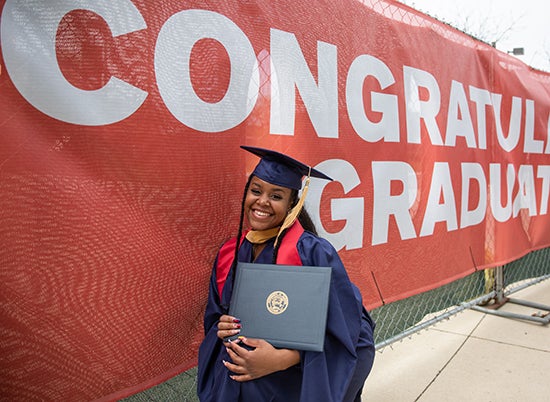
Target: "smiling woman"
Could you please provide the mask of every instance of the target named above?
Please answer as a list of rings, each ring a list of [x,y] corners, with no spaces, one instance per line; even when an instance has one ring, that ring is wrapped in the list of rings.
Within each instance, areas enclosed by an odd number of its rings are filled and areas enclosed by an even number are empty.
[[[271,184],[258,178],[253,176],[251,180],[245,200],[245,213],[252,230],[258,231],[271,229],[280,226],[292,206],[291,204],[297,195],[289,189]]]
[[[283,187],[275,186],[252,175],[244,203],[245,214],[249,223],[251,230],[256,232],[265,231],[274,235],[278,232],[283,221],[290,210],[294,201],[297,197],[297,191],[288,189]],[[255,260],[265,247],[265,242],[263,243],[255,243],[253,246],[253,259]]]
[[[278,152],[245,146],[241,148],[262,157],[245,186],[238,235],[223,245],[217,256],[211,278],[208,302],[204,319],[205,337],[199,349],[198,392],[201,401],[320,401],[360,401],[363,384],[371,369],[374,357],[373,330],[375,325],[362,303],[362,297],[357,287],[351,282],[335,248],[326,240],[319,237],[303,206],[309,185],[309,176],[332,180],[321,172]],[[288,265],[332,268],[329,302],[323,352],[276,348],[265,340],[240,337],[239,343],[226,340],[242,334],[240,318],[227,315],[233,291],[233,281],[238,262]],[[297,197],[305,175],[307,177],[301,197]],[[245,216],[251,230],[242,231]]]

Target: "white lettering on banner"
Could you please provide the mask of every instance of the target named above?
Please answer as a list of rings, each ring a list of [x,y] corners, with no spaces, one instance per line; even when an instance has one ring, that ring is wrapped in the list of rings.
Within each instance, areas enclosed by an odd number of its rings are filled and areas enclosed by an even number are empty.
[[[550,196],[550,166],[538,166],[537,173],[537,178],[542,179],[541,200],[540,199],[541,207],[539,213],[541,215],[546,215],[548,212]]]
[[[337,61],[337,49],[334,45],[318,41],[317,45],[318,61],[318,84],[317,86],[294,34],[274,29],[271,29],[271,57],[272,67],[276,72],[275,79],[271,79],[271,93],[277,93],[279,97],[277,102],[271,102],[270,132],[274,134],[294,135],[296,102],[295,98],[296,88],[300,94],[316,132],[319,137],[328,138],[338,138],[338,84]]]
[[[330,233],[325,230],[320,219],[320,209],[321,197],[324,189],[328,182],[324,180],[316,180],[313,177],[306,202],[308,211],[311,212],[312,218],[320,235],[330,241],[338,250],[344,248],[348,250],[363,248],[364,210],[364,198],[360,197],[354,197],[343,199],[331,199],[331,220],[345,220],[346,223],[343,229],[337,233]],[[325,161],[314,167],[323,171],[330,172],[333,179],[341,184],[345,195],[360,185],[360,179],[354,167],[348,162],[344,160],[333,159]]]
[[[488,90],[484,89],[480,89],[469,85],[470,95],[470,100],[472,100],[476,106],[477,125],[478,141],[478,145],[479,149],[485,150],[487,148],[486,111],[487,107],[491,106],[491,94]]]
[[[373,190],[374,190],[373,207],[372,244],[376,245],[388,242],[389,224],[390,216],[394,216],[400,235],[403,240],[417,237],[415,229],[409,211],[413,205],[417,196],[417,183],[416,174],[413,168],[405,162],[382,161],[380,162],[372,162]],[[391,184],[396,181],[401,182],[403,190],[400,195],[391,195]]]
[[[474,130],[466,96],[463,85],[459,82],[453,80],[451,84],[451,90],[449,100],[447,124],[446,132],[445,145],[453,147],[456,145],[456,138],[460,136],[465,137],[468,148],[476,148],[476,143]]]
[[[210,11],[193,9],[179,12],[168,19],[160,31],[155,50],[155,72],[161,97],[174,117],[182,123],[196,130],[204,132],[219,132],[233,128],[246,119],[256,103],[259,89],[259,73],[257,60],[252,45],[242,30],[232,21],[223,15]],[[207,38],[214,39],[222,45],[229,56],[231,68],[231,77],[228,88],[223,98],[215,103],[203,101],[195,92],[191,80],[189,65],[193,46],[200,40]]]
[[[501,164],[490,164],[489,186],[485,176],[482,165],[477,163],[462,163],[461,168],[461,183],[460,230],[483,222],[488,209],[488,199],[492,214],[496,221],[505,222],[518,216],[521,209],[525,209],[530,216],[547,214],[550,200],[550,165],[537,166],[537,178],[541,180],[540,193],[540,207],[537,212],[537,198],[535,180],[534,165],[520,165],[517,178],[513,164],[507,165],[506,186],[504,190],[501,181]],[[388,242],[390,218],[393,216],[397,225],[401,239],[405,240],[417,237],[412,217],[411,211],[418,193],[416,174],[413,168],[405,162],[395,161],[376,161],[371,163],[374,190],[373,205],[372,246]],[[431,182],[419,236],[428,236],[433,235],[436,223],[445,223],[447,231],[458,230],[458,209],[453,188],[453,179],[458,175],[452,175],[448,162],[435,162]],[[473,200],[474,208],[469,210],[469,203],[472,197],[471,182],[477,182],[479,196]],[[399,182],[404,190],[399,194],[391,194],[392,182]],[[506,191],[506,201],[503,207],[500,202],[501,194]],[[513,191],[516,180],[520,188],[514,198]]]
[[[441,96],[439,87],[434,76],[427,72],[422,70],[406,66],[403,67],[404,79],[404,89],[406,109],[406,116],[407,138],[409,143],[421,144],[421,120],[423,120],[426,126],[432,144],[437,145],[443,145],[443,141],[436,121],[436,117],[440,110]],[[421,100],[420,92],[420,88],[426,89],[429,95],[428,100]]]
[[[527,99],[526,104],[525,130],[524,147],[523,152],[527,153],[531,153],[542,154],[543,152],[544,142],[541,140],[536,140],[534,130],[534,101]]]
[[[458,229],[456,203],[453,189],[449,164],[444,162],[436,162],[433,169],[432,178],[428,199],[425,213],[420,233],[420,236],[433,235],[436,222],[446,222],[447,231],[453,231]],[[442,198],[442,203],[439,202]]]
[[[147,93],[115,77],[111,77],[105,86],[96,90],[83,90],[75,87],[65,79],[58,64],[56,54],[56,33],[62,18],[69,12],[79,9],[89,10],[99,15],[105,20],[115,37],[146,28],[146,24],[139,12],[130,0],[121,0],[116,2],[104,1],[66,0],[62,1],[38,0],[31,2],[27,0],[7,0],[2,12],[1,27],[1,37],[2,51],[6,68],[14,85],[25,99],[44,114],[67,123],[92,126],[105,125],[124,120],[138,110],[147,96]]]
[[[462,228],[476,225],[480,223],[485,219],[487,203],[487,181],[482,166],[478,163],[462,163],[462,189],[460,222]],[[471,182],[477,182],[479,193],[479,198],[477,201],[477,206],[471,210],[468,208],[471,195]]]
[[[513,217],[517,217],[521,209],[528,209],[529,213],[529,216],[535,216],[537,213],[536,201],[535,186],[533,166],[527,165],[521,165],[518,172],[518,176],[519,190],[513,204]]]
[[[490,204],[493,216],[497,222],[505,222],[510,219],[512,212],[512,192],[515,180],[515,169],[513,165],[509,164],[506,171],[506,201],[504,205],[501,204],[502,185],[501,176],[501,164],[492,163],[489,168],[490,170]]]
[[[446,121],[441,132],[442,93],[438,81],[430,72],[403,65],[403,93],[395,95],[396,78],[388,65],[374,56],[363,54],[353,60],[346,75],[345,103],[351,124],[358,137],[367,142],[429,144],[453,148],[462,141],[471,149],[487,150],[487,144],[495,143],[507,153],[522,147],[525,154],[550,154],[550,114],[546,122],[546,132],[541,132],[534,100],[501,94],[452,80],[449,87]],[[0,21],[2,52],[7,71],[15,87],[32,106],[51,117],[69,123],[94,126],[120,122],[139,110],[148,93],[116,77],[111,77],[105,86],[97,90],[78,89],[65,79],[56,58],[56,36],[59,25],[66,14],[78,9],[90,10],[103,18],[115,37],[146,29],[146,24],[140,12],[130,0],[111,2],[104,0],[72,0],[46,1],[6,0]],[[230,19],[214,11],[190,9],[175,13],[161,26],[154,50],[155,75],[161,97],[171,114],[181,123],[199,132],[221,132],[236,127],[248,118],[257,100],[260,81],[257,58],[252,44],[244,32]],[[504,222],[517,217],[523,209],[531,216],[548,214],[550,189],[550,166],[520,165],[517,171],[512,164],[506,165],[504,184],[501,175],[503,167],[497,163],[489,164],[489,181],[485,176],[484,167],[474,162],[461,164],[461,182],[451,171],[449,162],[434,163],[428,195],[419,194],[417,174],[406,161],[372,161],[373,213],[372,245],[388,242],[389,223],[393,216],[402,240],[433,235],[438,223],[445,224],[447,232],[483,223],[488,208],[497,222]],[[271,89],[270,134],[294,136],[298,91],[317,137],[339,139],[339,129],[338,50],[334,44],[317,41],[317,80],[311,70],[295,34],[270,28]],[[194,91],[190,69],[192,50],[197,41],[208,38],[216,41],[227,51],[231,72],[227,90],[222,99],[214,103],[204,101]],[[354,249],[363,247],[365,201],[361,196],[331,200],[331,219],[347,221],[339,233],[320,232],[339,248]],[[345,195],[361,184],[360,177],[353,165],[343,160],[330,160],[321,164],[343,187]],[[317,201],[315,218],[319,219],[320,200],[325,183],[321,188],[312,186],[310,200]],[[411,215],[414,207],[414,213],[423,212],[420,229],[415,228]],[[460,207],[456,204],[453,179],[461,186]],[[426,202],[424,211],[417,211],[420,196]],[[397,195],[393,184],[404,189]],[[366,81],[375,87],[365,91]]]
[[[525,115],[523,119],[523,99],[513,95],[507,136],[502,129],[502,95],[471,86],[469,100],[475,104],[477,125],[474,130],[464,85],[457,81],[451,81],[444,136],[436,121],[441,109],[441,91],[436,78],[429,72],[409,66],[403,66],[403,93],[406,136],[402,139],[398,95],[383,93],[395,85],[395,78],[388,66],[380,60],[370,55],[360,55],[352,62],[347,75],[345,95],[350,121],[357,135],[365,141],[395,143],[403,140],[416,145],[428,140],[433,145],[455,147],[458,137],[463,137],[469,148],[487,149],[487,133],[496,132],[496,143],[506,152],[514,151],[519,143],[523,121],[524,152],[550,154],[549,125],[547,121],[546,138],[535,139],[535,101],[525,99]],[[169,18],[161,28],[155,48],[155,71],[160,94],[168,109],[178,121],[198,131],[207,132],[225,131],[243,122],[250,114],[258,97],[259,75],[257,58],[246,34],[231,19],[212,11],[191,9],[178,12]],[[97,90],[83,90],[75,87],[64,78],[56,57],[56,32],[62,18],[72,10],[83,9],[96,13],[103,18],[115,37],[147,28],[138,9],[128,0],[115,2],[86,0],[34,1],[31,8],[26,0],[6,0],[1,20],[1,44],[7,70],[15,86],[26,100],[43,113],[65,122],[90,126],[111,124],[125,119],[137,111],[147,96],[146,92],[113,76],[105,86]],[[329,43],[317,41],[317,84],[294,34],[271,28],[271,95],[270,134],[295,135],[296,89],[300,95],[318,137],[338,139],[339,135],[338,66],[337,47]],[[215,103],[205,102],[196,94],[191,83],[189,64],[192,46],[202,38],[212,38],[224,47],[230,59],[231,73],[228,88],[222,100]],[[379,121],[370,120],[364,104],[363,83],[371,75],[380,84],[380,91],[370,90],[371,113],[382,116]],[[487,108],[493,110],[495,130],[487,130]],[[421,136],[422,123],[426,127],[427,139]]]
[[[360,137],[369,142],[376,142],[382,139],[386,142],[399,142],[399,128],[398,99],[396,95],[386,94],[375,92],[371,92],[371,104],[372,111],[380,113],[382,116],[378,122],[370,121],[366,114],[363,93],[364,81],[369,76],[375,77],[383,90],[394,84],[395,80],[389,68],[380,59],[367,55],[361,55],[354,60],[349,69],[346,84],[346,101],[349,118],[352,125],[355,131]]]
[[[510,152],[519,144],[522,102],[521,98],[515,97],[512,98],[512,108],[508,133],[507,137],[504,136],[501,120],[501,106],[502,94],[492,94],[492,101],[494,116],[496,124],[497,139],[499,144],[504,151]]]

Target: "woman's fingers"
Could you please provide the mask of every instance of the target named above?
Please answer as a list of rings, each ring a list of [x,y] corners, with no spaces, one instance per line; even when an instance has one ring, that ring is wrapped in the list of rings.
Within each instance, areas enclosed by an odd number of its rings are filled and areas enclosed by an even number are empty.
[[[226,349],[229,355],[234,362],[236,358],[243,357],[249,351],[239,345],[238,341],[231,341],[227,343],[226,344]],[[235,363],[239,364],[241,363],[237,362]]]
[[[249,381],[253,379],[251,375],[247,372],[246,368],[232,363],[224,360],[223,363],[228,370],[232,373],[230,376],[234,381],[241,382]]]
[[[226,315],[222,315],[218,324],[218,329],[217,336],[222,339],[236,335],[240,333],[241,323],[240,325],[240,320],[234,317]]]

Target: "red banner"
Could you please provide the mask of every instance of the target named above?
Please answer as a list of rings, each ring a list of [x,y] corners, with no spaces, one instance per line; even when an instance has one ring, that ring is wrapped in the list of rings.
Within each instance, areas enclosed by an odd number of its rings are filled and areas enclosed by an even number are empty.
[[[533,70],[516,59],[393,1],[276,1],[90,1],[5,0],[1,3],[0,148],[0,214],[1,398],[13,400],[76,400],[111,399],[135,392],[195,365],[211,266],[220,243],[236,233],[243,184],[257,160],[238,148],[242,144],[275,149],[314,165],[335,179],[332,183],[313,182],[306,204],[322,233],[338,248],[353,281],[360,287],[369,309],[431,289],[478,270],[506,263],[550,243],[550,143],[549,138],[550,74]]]

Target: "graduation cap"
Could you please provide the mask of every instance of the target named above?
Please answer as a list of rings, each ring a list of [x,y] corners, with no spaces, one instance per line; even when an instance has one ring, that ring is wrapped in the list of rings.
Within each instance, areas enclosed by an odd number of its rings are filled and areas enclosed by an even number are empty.
[[[262,148],[246,146],[241,146],[241,148],[260,157],[261,159],[252,174],[261,179],[269,183],[292,189],[299,190],[302,188],[302,179],[304,176],[309,177],[315,177],[332,181],[330,177],[315,169],[303,163],[284,154],[275,151]]]
[[[302,189],[302,177],[307,176],[302,194],[296,205],[290,210],[280,228],[279,228],[275,244],[279,242],[279,237],[283,231],[294,223],[303,207],[309,186],[310,177],[315,177],[332,181],[330,177],[311,167],[284,154],[275,151],[262,148],[246,146],[241,146],[241,148],[260,157],[261,159],[252,174],[260,179],[272,184],[296,190]],[[254,234],[252,230],[247,236],[248,239],[254,242]]]

